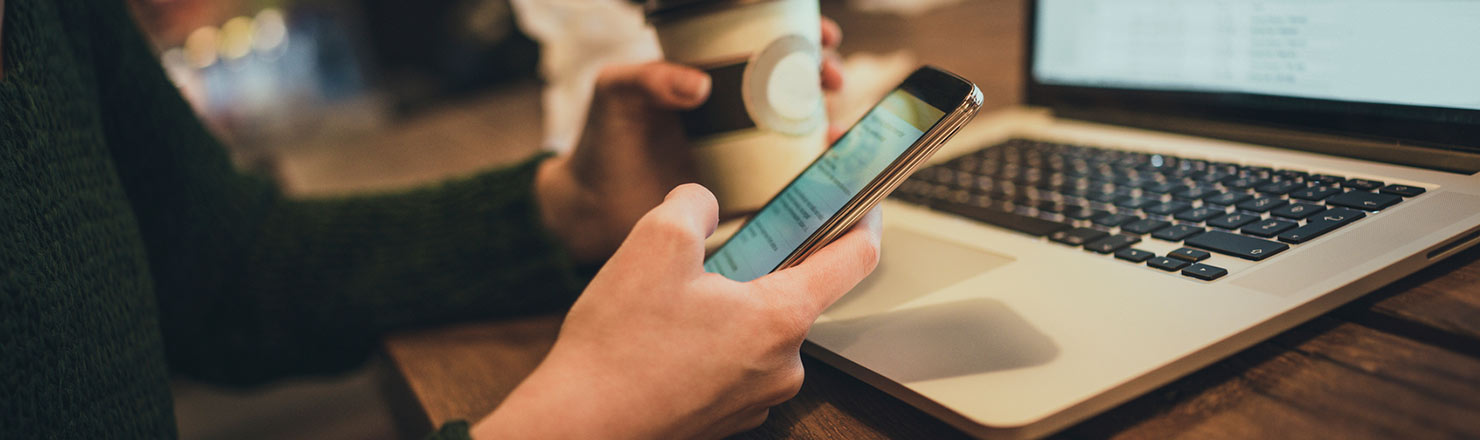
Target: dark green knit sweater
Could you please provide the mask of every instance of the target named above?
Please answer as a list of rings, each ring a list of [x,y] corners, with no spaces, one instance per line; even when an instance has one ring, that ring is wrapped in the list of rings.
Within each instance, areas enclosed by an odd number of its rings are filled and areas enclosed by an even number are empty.
[[[168,379],[172,373],[230,385],[253,385],[287,376],[341,371],[363,363],[385,331],[422,324],[530,313],[568,305],[580,288],[582,278],[539,224],[530,188],[537,159],[509,168],[404,193],[319,200],[286,200],[269,181],[237,174],[217,141],[202,127],[165,75],[127,14],[123,0],[5,0],[3,34],[4,77],[0,81],[0,438],[166,438],[176,436]],[[452,423],[433,435],[467,437],[465,423]]]

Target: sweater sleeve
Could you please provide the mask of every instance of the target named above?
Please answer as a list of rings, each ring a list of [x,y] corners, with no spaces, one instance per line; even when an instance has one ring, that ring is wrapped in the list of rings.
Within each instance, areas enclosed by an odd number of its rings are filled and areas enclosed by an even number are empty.
[[[445,423],[438,429],[425,437],[425,440],[471,440],[470,427],[466,421],[460,420],[454,420]]]
[[[94,63],[106,141],[148,250],[168,359],[174,371],[217,383],[247,385],[295,374],[331,373],[358,365],[372,353],[384,331],[420,325],[534,313],[566,307],[584,285],[586,270],[576,267],[541,225],[531,183],[541,156],[512,166],[417,189],[393,193],[307,200],[286,199],[270,181],[237,173],[218,141],[205,129],[164,73],[120,1],[75,2],[69,10],[90,29],[74,42]]]

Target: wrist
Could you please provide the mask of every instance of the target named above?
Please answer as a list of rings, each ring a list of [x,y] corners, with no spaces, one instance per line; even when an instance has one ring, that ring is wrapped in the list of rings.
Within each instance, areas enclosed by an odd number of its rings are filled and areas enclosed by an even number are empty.
[[[553,353],[528,377],[515,388],[494,411],[473,426],[470,433],[474,439],[533,438],[645,438],[642,421],[652,419],[644,405],[631,405],[623,402],[623,392],[614,392],[614,381],[601,377],[602,372],[588,369],[593,363],[586,361],[563,362],[558,360],[559,354]]]
[[[597,201],[580,183],[568,169],[569,156],[556,156],[542,162],[537,169],[534,184],[540,222],[567,250],[579,262],[592,262],[601,257],[595,229],[598,225],[599,211]]]

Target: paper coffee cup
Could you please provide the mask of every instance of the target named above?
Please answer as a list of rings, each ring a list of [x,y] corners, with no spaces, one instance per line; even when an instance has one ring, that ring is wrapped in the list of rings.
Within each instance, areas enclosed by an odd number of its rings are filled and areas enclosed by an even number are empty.
[[[722,218],[755,211],[777,193],[824,150],[827,120],[820,83],[820,17],[816,0],[648,0],[647,11],[666,59],[705,70],[712,78],[711,96],[703,106],[681,114],[684,129],[692,144],[700,183],[710,189],[718,199]]]

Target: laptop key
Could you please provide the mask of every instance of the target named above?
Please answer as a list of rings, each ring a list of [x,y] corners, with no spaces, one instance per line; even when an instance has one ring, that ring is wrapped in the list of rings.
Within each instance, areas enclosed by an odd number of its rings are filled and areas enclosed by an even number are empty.
[[[1212,230],[1189,239],[1185,242],[1189,246],[1237,257],[1255,261],[1261,260],[1290,248],[1285,244],[1236,234],[1218,230]]]
[[[1175,215],[1174,218],[1185,221],[1194,222],[1202,222],[1212,217],[1221,215],[1225,213],[1224,209],[1204,206],[1181,212]]]
[[[1122,186],[1132,188],[1145,189],[1156,185],[1161,182],[1154,179],[1142,177],[1138,178],[1119,180],[1116,183]]]
[[[1346,180],[1338,176],[1315,174],[1305,177],[1307,182],[1315,183],[1323,186],[1328,185],[1333,185],[1340,184]]]
[[[1245,226],[1240,230],[1246,234],[1263,238],[1272,238],[1283,232],[1299,225],[1294,222],[1272,218]]]
[[[1240,171],[1244,174],[1264,177],[1271,176],[1274,172],[1273,168],[1268,167],[1248,165],[1240,166]]]
[[[1080,246],[1093,241],[1100,239],[1110,234],[1104,231],[1096,229],[1081,227],[1071,229],[1056,231],[1048,236],[1050,240],[1060,243],[1067,244],[1073,246]]]
[[[1224,171],[1210,171],[1192,175],[1193,179],[1203,183],[1215,183],[1229,178],[1233,176],[1232,174]]]
[[[1183,275],[1206,281],[1211,281],[1227,274],[1227,270],[1219,267],[1198,263],[1200,264],[1193,264],[1182,270]]]
[[[1327,186],[1315,186],[1299,190],[1290,193],[1290,197],[1298,199],[1313,201],[1319,201],[1341,192],[1338,188]]]
[[[1306,218],[1323,211],[1326,209],[1324,206],[1304,203],[1295,203],[1275,209],[1271,213],[1273,216],[1297,220]]]
[[[1115,252],[1114,254],[1115,258],[1137,263],[1141,263],[1155,256],[1154,253],[1140,249],[1130,248],[1126,248]]]
[[[1066,205],[1064,208],[1063,213],[1067,218],[1082,220],[1097,218],[1109,214],[1108,211],[1092,209],[1081,205]]]
[[[1115,203],[1121,200],[1130,198],[1130,197],[1117,194],[1110,192],[1092,191],[1087,194],[1086,198],[1093,201],[1104,203]]]
[[[1302,179],[1310,175],[1305,172],[1289,170],[1279,170],[1275,172],[1275,176],[1287,180],[1291,180]]]
[[[1183,224],[1179,224],[1163,229],[1159,230],[1151,234],[1152,237],[1162,240],[1174,242],[1179,242],[1187,238],[1205,231],[1205,229],[1194,225]]]
[[[1147,265],[1154,268],[1160,269],[1164,271],[1170,272],[1178,270],[1188,265],[1188,261],[1166,257],[1154,257],[1147,260]]]
[[[1425,188],[1398,184],[1392,184],[1381,188],[1379,192],[1386,194],[1391,194],[1406,197],[1414,197],[1426,192]]]
[[[1102,226],[1113,227],[1120,226],[1124,224],[1140,220],[1140,217],[1123,213],[1114,213],[1097,218],[1093,220],[1094,223]]]
[[[1269,181],[1255,176],[1246,176],[1225,180],[1224,184],[1230,188],[1242,190],[1265,185],[1269,183]]]
[[[936,201],[929,204],[932,208],[997,226],[1037,236],[1045,236],[1060,230],[1071,228],[1068,224],[1010,212],[967,205]]]
[[[1165,194],[1182,191],[1187,189],[1187,185],[1174,182],[1162,182],[1142,187],[1147,192],[1155,194]]]
[[[1389,194],[1382,194],[1363,191],[1352,191],[1328,198],[1325,202],[1329,205],[1346,207],[1371,211],[1381,210],[1398,203],[1402,201],[1401,197]]]
[[[1210,220],[1206,223],[1211,226],[1228,229],[1237,229],[1249,223],[1256,221],[1260,219],[1259,215],[1238,212],[1237,212]]]
[[[1365,217],[1367,213],[1357,210],[1342,208],[1332,208],[1325,211],[1320,214],[1309,219],[1312,222],[1316,221],[1342,223],[1348,223]]]
[[[1282,180],[1280,181],[1261,186],[1256,189],[1258,192],[1275,195],[1283,195],[1296,190],[1303,188],[1304,185],[1294,180]]]
[[[1145,212],[1149,214],[1160,215],[1172,215],[1192,208],[1191,204],[1184,201],[1170,201],[1153,205],[1144,209]]]
[[[1350,179],[1343,183],[1343,187],[1356,190],[1367,191],[1375,190],[1383,186],[1385,182],[1366,179],[1355,179]]]
[[[1205,251],[1184,247],[1171,252],[1166,256],[1173,258],[1184,260],[1190,262],[1198,262],[1211,257],[1211,254]]]
[[[1293,244],[1301,244],[1366,216],[1365,212],[1344,208],[1333,208],[1313,217],[1304,225],[1279,235],[1278,240]]]
[[[1248,194],[1240,192],[1228,192],[1205,198],[1205,202],[1221,205],[1233,205],[1251,198],[1253,197]]]
[[[1295,193],[1291,193],[1291,197],[1295,199],[1315,201],[1326,200],[1326,197],[1336,196],[1334,194],[1341,194],[1341,188],[1331,187],[1311,187],[1304,190],[1295,191]]]
[[[1128,247],[1141,241],[1140,237],[1122,234],[1116,234],[1090,242],[1084,245],[1085,249],[1091,251],[1103,254],[1109,254]]]
[[[1143,219],[1138,221],[1132,222],[1121,226],[1121,231],[1137,234],[1147,234],[1170,226],[1170,222],[1154,219]]]
[[[1215,187],[1207,186],[1199,186],[1180,191],[1174,192],[1173,197],[1178,199],[1189,200],[1200,200],[1221,193]]]
[[[1133,198],[1128,198],[1117,201],[1115,205],[1122,208],[1131,209],[1142,209],[1160,202],[1157,198],[1143,197],[1135,197]]]
[[[1262,213],[1289,203],[1284,198],[1269,196],[1265,196],[1252,199],[1238,204],[1237,207],[1240,209]]]

